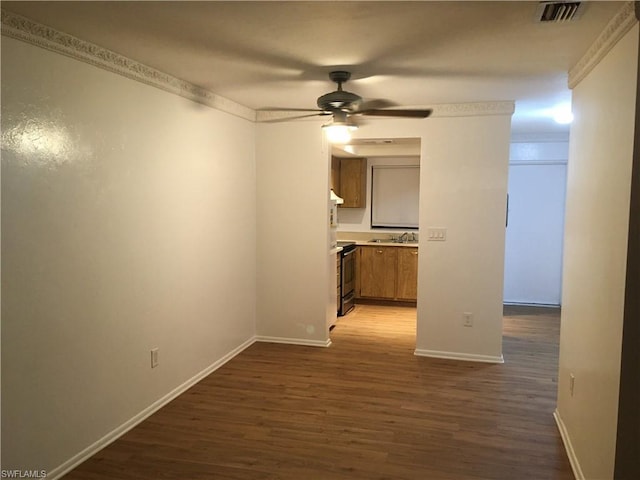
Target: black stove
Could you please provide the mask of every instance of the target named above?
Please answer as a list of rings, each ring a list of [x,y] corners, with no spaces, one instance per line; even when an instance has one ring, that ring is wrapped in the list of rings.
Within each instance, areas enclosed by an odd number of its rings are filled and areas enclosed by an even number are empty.
[[[337,243],[337,247],[342,247],[343,249],[342,253],[346,253],[351,251],[355,249],[356,247],[356,243],[352,241],[338,241]]]
[[[356,243],[352,241],[338,241],[337,246],[343,248],[340,254],[341,275],[340,276],[340,291],[338,303],[338,316],[342,316],[348,313],[355,305],[355,257]]]

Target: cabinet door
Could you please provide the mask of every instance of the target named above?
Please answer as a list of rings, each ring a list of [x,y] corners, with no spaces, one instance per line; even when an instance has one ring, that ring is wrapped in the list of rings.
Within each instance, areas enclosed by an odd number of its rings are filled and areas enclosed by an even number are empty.
[[[340,171],[341,159],[337,157],[332,156],[331,163],[331,187],[338,196],[341,196],[340,179]]]
[[[395,295],[396,281],[397,248],[391,247],[372,247],[367,246],[361,247],[360,258],[360,293],[361,297],[365,297],[389,299],[393,299]]]
[[[366,205],[366,158],[340,158],[340,195],[345,202],[339,206],[342,208],[364,208]]]
[[[402,300],[408,300],[417,301],[417,283],[418,261],[418,248],[404,247],[398,247],[398,280],[397,299]]]

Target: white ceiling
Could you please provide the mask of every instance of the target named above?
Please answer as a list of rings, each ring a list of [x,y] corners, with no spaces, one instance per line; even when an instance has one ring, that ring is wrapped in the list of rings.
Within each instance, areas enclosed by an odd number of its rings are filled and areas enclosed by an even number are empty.
[[[337,67],[353,71],[353,78],[345,88],[367,98],[386,98],[404,107],[500,100],[516,100],[513,133],[567,132],[567,126],[560,127],[542,113],[558,103],[571,101],[566,76],[624,2],[589,2],[578,20],[564,23],[543,24],[533,21],[538,2],[517,1],[505,2],[414,1],[336,2],[224,2],[212,1],[190,2],[3,2],[1,7],[114,51],[254,109],[270,107],[315,108],[316,97],[335,89],[326,74]]]

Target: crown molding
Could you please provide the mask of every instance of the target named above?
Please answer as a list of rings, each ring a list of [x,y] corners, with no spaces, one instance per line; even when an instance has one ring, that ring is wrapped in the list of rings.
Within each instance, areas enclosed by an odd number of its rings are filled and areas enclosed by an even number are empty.
[[[125,77],[160,89],[221,111],[252,121],[256,118],[255,112],[251,109],[199,87],[116,53],[112,51],[18,15],[1,9],[2,35],[9,37],[61,54]]]
[[[587,51],[574,67],[569,70],[568,81],[568,86],[572,89],[580,83],[600,62],[626,33],[638,22],[636,15],[634,2],[630,1],[625,3],[619,11],[610,21],[605,28]]]
[[[490,102],[484,102],[432,105],[433,111],[432,117],[449,117],[472,116],[505,115],[512,115],[515,110],[515,101],[492,101]]]
[[[318,109],[318,115],[314,115],[312,110],[310,109],[309,113],[310,117],[296,118],[291,117],[299,117],[306,114],[305,113],[297,110],[257,110],[255,113],[255,121],[259,123],[265,123],[276,122],[289,119],[299,121],[319,120],[330,121],[332,117],[328,114],[323,116],[319,114],[322,112]]]

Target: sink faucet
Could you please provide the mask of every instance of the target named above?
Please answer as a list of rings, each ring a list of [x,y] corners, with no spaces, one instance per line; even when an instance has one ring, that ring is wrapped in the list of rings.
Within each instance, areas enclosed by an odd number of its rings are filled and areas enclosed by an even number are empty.
[[[408,232],[404,232],[399,238],[398,240],[400,243],[404,242],[408,240]]]

